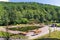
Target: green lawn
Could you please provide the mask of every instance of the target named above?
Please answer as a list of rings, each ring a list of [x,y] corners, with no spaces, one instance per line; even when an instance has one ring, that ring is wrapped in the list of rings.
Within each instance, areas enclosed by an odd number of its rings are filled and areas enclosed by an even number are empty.
[[[8,36],[12,38],[22,38],[23,39],[28,37],[21,35],[17,34],[15,35],[10,33],[4,32],[1,31],[0,33],[0,37],[8,37]]]
[[[9,28],[7,29],[12,30],[23,31],[27,31],[37,29],[41,27],[37,26],[26,26],[28,27],[23,27],[19,28],[21,27],[13,28]]]
[[[43,36],[36,39],[34,40],[60,40],[60,31],[54,31],[56,32],[52,32],[50,35],[50,36],[49,38],[49,34]]]
[[[9,33],[0,31],[0,37],[6,37],[12,34]]]
[[[55,24],[58,26],[56,27],[60,27],[60,23]]]
[[[14,35],[10,37],[15,38],[27,39],[29,37],[21,35],[17,34],[19,35]]]

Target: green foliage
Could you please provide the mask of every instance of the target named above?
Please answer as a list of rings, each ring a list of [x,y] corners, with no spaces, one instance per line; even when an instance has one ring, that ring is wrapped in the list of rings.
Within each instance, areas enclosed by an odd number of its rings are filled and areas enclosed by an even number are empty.
[[[23,38],[24,39],[28,37],[22,35],[16,34],[15,35],[10,33],[4,32],[1,31],[0,33],[0,37],[7,37],[8,36],[14,38]]]
[[[27,27],[15,28],[9,28],[10,30],[14,30],[23,31],[27,31],[35,29],[38,29],[40,27],[36,26],[27,26]]]
[[[60,23],[56,23],[56,27],[60,27]]]
[[[1,31],[0,33],[0,37],[6,37],[12,35],[10,33],[4,32]]]
[[[8,25],[15,24],[25,24],[31,21],[29,20],[31,19],[38,20],[35,22],[39,22],[38,21],[42,23],[44,22],[48,22],[46,21],[51,22],[51,21],[54,22],[60,22],[60,7],[46,4],[37,3],[33,2],[28,2],[30,3],[26,2],[15,3],[9,2],[0,2],[0,25],[5,25],[10,24]]]
[[[17,34],[19,35],[14,35],[10,37],[15,38],[26,39],[29,37],[22,35]]]
[[[22,23],[25,24],[29,22],[28,20],[29,19],[23,18],[20,20],[22,25]]]

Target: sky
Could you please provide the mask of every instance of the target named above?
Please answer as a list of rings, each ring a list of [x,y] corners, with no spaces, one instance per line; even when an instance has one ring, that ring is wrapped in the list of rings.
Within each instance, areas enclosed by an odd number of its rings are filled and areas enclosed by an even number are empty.
[[[60,6],[60,0],[0,0],[0,1],[4,1],[13,2],[36,2],[45,4],[49,4],[53,5]]]
[[[8,1],[10,0],[0,0],[1,1],[9,2]]]

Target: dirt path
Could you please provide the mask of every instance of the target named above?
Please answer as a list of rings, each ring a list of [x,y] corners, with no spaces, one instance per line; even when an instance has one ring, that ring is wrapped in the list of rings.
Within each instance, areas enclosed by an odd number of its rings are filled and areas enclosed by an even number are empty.
[[[17,34],[21,32],[22,31],[16,31],[10,30],[6,31],[6,29],[2,27],[0,27],[0,31],[7,32],[14,34]]]
[[[29,39],[34,39],[44,35],[49,33],[49,27],[45,26],[47,27],[40,28],[40,29],[42,32],[37,35],[33,36],[29,36]],[[53,32],[53,29],[50,30]]]
[[[33,36],[29,36],[29,39],[35,39],[39,37],[43,36],[49,33],[49,27],[47,26],[39,29],[42,31],[42,32],[37,35]],[[54,30],[54,26],[52,29],[52,27],[50,28],[52,33],[54,31],[57,30],[60,31],[60,27],[55,28],[55,30]]]
[[[32,33],[28,34],[27,33],[28,39],[34,39],[40,37],[49,33],[49,28],[50,27],[46,26],[42,28],[39,28],[39,30],[43,31],[37,35],[33,36],[29,35]],[[9,33],[16,34],[20,33],[22,31],[16,31],[8,30]],[[6,32],[6,29],[2,27],[0,27],[0,31]],[[56,30],[60,31],[60,27],[57,27]],[[51,32],[55,31],[53,30],[55,29],[51,27]]]

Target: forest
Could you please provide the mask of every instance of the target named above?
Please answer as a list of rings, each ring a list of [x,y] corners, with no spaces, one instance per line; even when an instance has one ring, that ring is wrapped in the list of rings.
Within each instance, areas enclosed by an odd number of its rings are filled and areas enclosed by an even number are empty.
[[[51,22],[55,22],[59,23],[60,21],[60,7],[58,6],[51,5],[47,4],[38,3],[34,2],[17,2],[19,3],[15,2],[17,3],[13,2],[0,2],[0,25],[7,25],[8,24],[9,25],[22,24],[35,23],[42,23]]]

